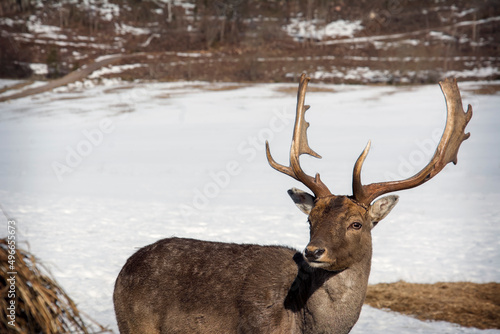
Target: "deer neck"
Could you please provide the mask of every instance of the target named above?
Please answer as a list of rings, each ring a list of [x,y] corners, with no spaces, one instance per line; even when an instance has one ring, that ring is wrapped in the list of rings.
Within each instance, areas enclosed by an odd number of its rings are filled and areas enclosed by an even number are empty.
[[[309,267],[305,261],[296,260],[299,270],[297,277],[284,304],[297,315],[297,323],[302,333],[349,333],[359,317],[366,293],[371,264],[371,250],[370,255],[360,262],[341,272],[330,272]]]

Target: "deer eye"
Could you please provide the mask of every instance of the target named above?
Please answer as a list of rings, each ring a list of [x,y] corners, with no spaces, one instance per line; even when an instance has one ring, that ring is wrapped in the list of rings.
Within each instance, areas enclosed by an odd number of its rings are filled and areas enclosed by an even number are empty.
[[[353,223],[348,227],[353,229],[355,230],[358,230],[362,228],[362,224],[358,222],[355,222]]]

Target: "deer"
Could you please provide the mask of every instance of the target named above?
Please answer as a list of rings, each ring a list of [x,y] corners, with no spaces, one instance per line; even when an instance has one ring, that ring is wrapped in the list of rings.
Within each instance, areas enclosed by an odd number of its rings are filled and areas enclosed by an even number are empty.
[[[444,132],[433,156],[427,165],[412,177],[402,180],[365,184],[361,180],[361,170],[371,146],[370,140],[354,164],[352,182],[353,195],[333,195],[317,173],[312,177],[301,169],[299,158],[304,154],[321,158],[309,145],[306,132],[310,124],[305,120],[305,113],[309,108],[305,103],[305,94],[310,78],[303,73],[298,86],[296,115],[288,166],[281,165],[274,160],[270,152],[269,142],[266,142],[266,154],[270,166],[300,182],[313,193],[293,188],[288,193],[298,208],[307,215],[310,228],[310,241],[302,252],[285,246],[225,243],[172,237],[160,240],[139,250],[129,258],[117,277],[113,297],[116,316],[120,333],[255,333],[263,334],[294,333],[349,333],[359,318],[366,294],[371,267],[372,251],[372,230],[398,203],[398,195],[383,195],[416,187],[432,179],[450,162],[457,163],[457,156],[461,143],[470,137],[464,131],[472,116],[471,104],[465,113],[456,79],[446,79],[439,83],[446,101],[447,117]]]

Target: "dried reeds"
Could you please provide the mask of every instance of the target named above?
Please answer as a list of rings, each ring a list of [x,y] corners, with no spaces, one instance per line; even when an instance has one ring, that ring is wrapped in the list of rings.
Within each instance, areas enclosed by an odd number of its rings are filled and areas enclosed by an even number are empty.
[[[100,333],[111,332],[80,312],[72,300],[51,276],[47,269],[29,252],[16,247],[14,258],[9,258],[9,251],[7,239],[0,239],[0,289],[1,293],[0,304],[0,333],[42,333],[46,334],[59,333]]]

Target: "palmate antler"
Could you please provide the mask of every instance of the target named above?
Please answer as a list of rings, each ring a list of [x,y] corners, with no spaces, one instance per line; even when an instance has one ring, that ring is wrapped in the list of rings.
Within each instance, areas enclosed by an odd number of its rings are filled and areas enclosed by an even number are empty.
[[[361,185],[361,171],[363,163],[370,149],[370,141],[367,145],[355,164],[353,171],[353,198],[359,203],[365,206],[369,206],[373,200],[382,195],[388,193],[412,188],[421,185],[436,175],[450,162],[457,163],[457,156],[459,148],[462,142],[470,137],[470,133],[465,134],[464,130],[472,116],[472,107],[468,104],[468,110],[464,114],[460,92],[455,79],[445,79],[440,85],[446,100],[447,108],[447,120],[444,132],[433,157],[427,166],[410,178],[404,180]],[[304,114],[310,108],[304,104],[307,85],[310,79],[303,73],[300,78],[298,93],[296,118],[290,153],[290,166],[286,167],[275,162],[271,155],[268,142],[266,140],[266,151],[269,164],[275,169],[290,176],[306,185],[313,192],[317,198],[331,196],[331,192],[321,180],[319,174],[314,177],[305,174],[300,166],[299,157],[303,154],[308,154],[318,158],[322,158],[309,147],[306,133],[309,123],[305,121]]]
[[[305,121],[305,113],[309,108],[310,106],[304,105],[305,101],[305,96],[307,85],[310,80],[305,74],[301,74],[297,98],[297,107],[295,124],[290,152],[290,167],[286,167],[275,162],[271,155],[268,142],[266,140],[266,153],[269,164],[275,169],[283,173],[288,175],[301,182],[309,188],[314,193],[316,197],[325,197],[331,195],[331,194],[326,185],[321,181],[319,173],[314,177],[305,174],[300,166],[299,157],[303,154],[308,154],[317,158],[322,158],[308,146],[307,133],[306,133],[309,123]]]
[[[470,137],[470,133],[464,134],[465,128],[472,116],[472,106],[468,104],[468,110],[464,114],[460,92],[455,79],[445,79],[440,85],[446,101],[447,107],[447,120],[444,132],[432,159],[422,170],[413,176],[404,180],[388,182],[374,183],[367,185],[362,185],[361,180],[361,172],[362,166],[370,148],[370,141],[356,162],[353,171],[353,197],[361,204],[368,205],[376,198],[387,193],[408,189],[418,186],[426,182],[436,175],[450,162],[457,163],[457,156],[459,148],[462,142]]]

